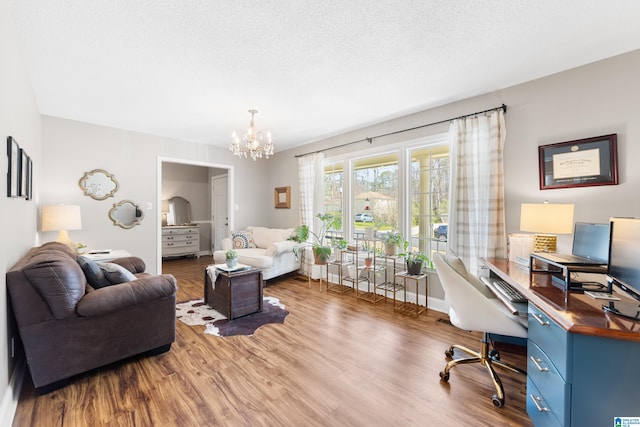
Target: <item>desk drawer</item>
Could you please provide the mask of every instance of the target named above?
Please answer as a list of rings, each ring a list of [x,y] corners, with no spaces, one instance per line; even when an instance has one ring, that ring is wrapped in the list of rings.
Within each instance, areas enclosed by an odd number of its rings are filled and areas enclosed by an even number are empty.
[[[534,426],[557,427],[562,427],[563,425],[558,419],[546,400],[542,396],[529,377],[527,381],[526,410]]]
[[[162,235],[165,236],[170,235],[191,234],[199,234],[199,228],[195,227],[191,227],[187,228],[175,227],[177,228],[163,228],[162,231]]]
[[[571,337],[569,333],[562,328],[534,305],[529,303],[528,326],[528,340],[536,344],[546,355],[550,361],[561,375],[565,382],[571,383],[570,372],[568,364],[571,359]]]
[[[179,243],[177,242],[194,241],[199,240],[199,235],[195,234],[176,234],[174,235],[166,235],[162,237],[162,239],[163,243],[168,242],[174,242]]]
[[[534,343],[529,340],[527,354],[527,365],[528,385],[532,382],[540,395],[534,395],[542,398],[547,406],[564,425],[568,425],[569,411],[571,395],[571,385],[566,383],[563,378],[544,352]],[[533,394],[527,388],[527,394]]]

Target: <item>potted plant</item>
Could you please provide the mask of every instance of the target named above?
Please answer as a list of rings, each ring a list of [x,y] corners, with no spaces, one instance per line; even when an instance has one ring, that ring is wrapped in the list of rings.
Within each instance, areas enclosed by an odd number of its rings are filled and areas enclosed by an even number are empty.
[[[345,239],[341,238],[339,239],[334,239],[332,243],[333,248],[334,252],[335,258],[338,262],[342,260],[342,251],[346,249],[347,247],[347,242]]]
[[[305,242],[311,237],[313,242],[309,242],[313,248],[315,263],[321,265],[326,264],[331,254],[331,246],[326,244],[325,241],[326,232],[330,229],[341,229],[341,218],[329,213],[322,214],[320,213],[315,216],[322,221],[322,225],[318,231],[319,232],[314,232],[309,229],[308,225],[300,225],[294,232],[294,236],[290,239],[294,240],[297,238],[308,237],[303,241]],[[300,246],[296,246],[293,250],[297,257],[300,247]]]
[[[389,256],[395,256],[397,252],[398,245],[402,243],[403,239],[401,234],[395,231],[390,231],[381,237],[382,241],[385,246],[385,254]]]
[[[231,269],[236,268],[238,261],[238,255],[236,251],[234,250],[227,250],[225,256],[226,254],[226,263],[227,267]]]
[[[410,245],[408,241],[404,241],[403,244],[404,252],[398,255],[405,257],[407,268],[407,273],[411,275],[419,275],[421,272],[423,264],[429,263],[429,258],[424,254],[420,252],[414,252],[408,249]]]

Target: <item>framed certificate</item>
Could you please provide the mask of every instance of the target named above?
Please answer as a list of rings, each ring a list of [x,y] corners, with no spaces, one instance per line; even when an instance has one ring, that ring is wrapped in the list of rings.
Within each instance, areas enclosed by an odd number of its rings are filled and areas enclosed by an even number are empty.
[[[539,168],[540,190],[549,189],[607,185],[618,185],[617,160],[617,134],[608,135],[539,146]]]

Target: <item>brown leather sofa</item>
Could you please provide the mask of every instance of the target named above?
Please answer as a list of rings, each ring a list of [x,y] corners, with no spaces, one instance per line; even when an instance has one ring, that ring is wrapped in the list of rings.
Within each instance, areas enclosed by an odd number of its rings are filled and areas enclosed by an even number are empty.
[[[41,394],[65,385],[72,376],[144,352],[159,354],[168,350],[175,339],[175,302],[177,286],[176,279],[171,275],[152,275],[144,273],[145,265],[141,258],[131,257],[110,261],[123,267],[135,274],[135,280],[95,289],[89,284],[73,250],[58,242],[51,242],[32,249],[7,272],[6,280],[13,310],[24,347],[29,368],[34,385]]]

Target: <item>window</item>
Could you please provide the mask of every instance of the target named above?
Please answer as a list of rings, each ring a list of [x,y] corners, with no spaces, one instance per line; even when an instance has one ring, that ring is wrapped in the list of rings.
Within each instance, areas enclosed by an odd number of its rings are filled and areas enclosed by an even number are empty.
[[[343,187],[344,167],[343,162],[334,162],[336,163],[326,164],[324,168],[324,197],[325,213],[330,213],[341,219],[344,221],[343,214]],[[339,230],[327,230],[326,235],[328,239],[331,239],[343,236],[342,226]]]
[[[352,189],[353,205],[353,229],[355,235],[362,235],[366,227],[376,227],[378,233],[398,229],[398,154],[396,152],[355,160],[353,164],[353,184]]]
[[[447,133],[443,133],[415,141],[397,145],[394,150],[364,157],[332,159],[325,160],[324,185],[325,211],[342,217],[343,230],[332,235],[351,239],[364,236],[365,227],[376,227],[378,237],[391,230],[398,230],[410,244],[413,251],[421,251],[431,259],[434,252],[446,252],[448,231],[449,186],[450,165]]]
[[[437,145],[410,149],[409,156],[411,164],[410,183],[410,213],[411,245],[413,249],[421,251],[431,258],[434,252],[445,252],[448,232],[449,178],[450,166],[448,145]]]

